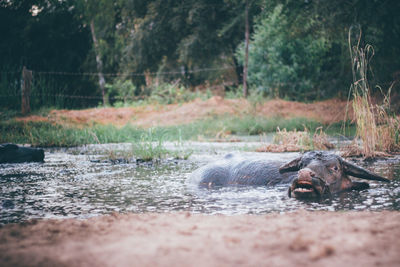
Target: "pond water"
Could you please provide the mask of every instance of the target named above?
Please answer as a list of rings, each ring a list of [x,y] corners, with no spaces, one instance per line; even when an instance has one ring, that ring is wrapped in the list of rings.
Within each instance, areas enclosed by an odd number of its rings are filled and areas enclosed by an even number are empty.
[[[309,210],[400,210],[400,156],[387,160],[379,160],[369,164],[368,168],[393,181],[389,184],[370,181],[371,189],[359,192],[349,192],[321,202],[306,202],[288,198],[286,185],[271,187],[228,187],[216,189],[200,189],[187,182],[188,175],[198,167],[221,158],[227,153],[234,152],[246,157],[263,157],[284,162],[298,156],[297,152],[280,154],[247,152],[254,146],[258,146],[257,142],[236,143],[207,143],[193,142],[185,144],[186,148],[193,149],[194,153],[188,160],[167,160],[159,164],[114,163],[102,160],[106,152],[115,149],[126,149],[130,144],[106,145],[94,145],[70,149],[46,150],[45,163],[0,164],[0,224],[23,221],[34,218],[85,218],[113,212],[163,212],[186,211],[194,213],[219,214],[256,214],[272,212],[289,212],[301,208]]]

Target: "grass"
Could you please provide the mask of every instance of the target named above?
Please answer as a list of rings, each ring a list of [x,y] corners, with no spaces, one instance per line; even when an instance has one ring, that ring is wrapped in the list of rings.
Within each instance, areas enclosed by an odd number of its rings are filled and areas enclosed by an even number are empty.
[[[217,133],[224,132],[228,134],[239,135],[259,135],[265,133],[271,133],[276,131],[277,127],[284,128],[288,130],[302,129],[306,128],[314,130],[321,126],[321,123],[305,118],[296,118],[286,119],[278,117],[269,118],[247,115],[242,117],[232,116],[216,116],[210,119],[199,121],[186,125],[181,126],[184,136],[189,138],[200,134],[209,137],[215,137]]]
[[[148,161],[158,161],[168,157],[176,159],[182,159],[186,160],[194,152],[190,149],[183,148],[182,138],[178,140],[175,145],[175,149],[167,149],[165,145],[165,137],[167,136],[154,128],[149,128],[140,135],[140,139],[131,143],[131,149],[126,151],[110,150],[107,156],[109,160],[113,161],[117,161],[121,159],[126,162],[131,160],[147,162]]]
[[[0,122],[0,143],[29,143],[34,146],[45,147],[70,147],[88,144],[120,143],[125,142],[132,142],[132,147],[130,151],[109,151],[108,157],[111,161],[120,158],[127,160],[131,158],[139,159],[143,161],[159,160],[167,157],[171,157],[177,159],[186,159],[192,154],[192,150],[183,149],[182,142],[182,136],[180,132],[174,133],[173,129],[153,128],[145,129],[129,126],[118,128],[111,125],[99,125],[82,129],[52,124],[48,122],[28,122],[28,123],[12,121]],[[175,149],[169,149],[165,148],[165,140],[176,140]],[[174,137],[170,134],[176,134]]]
[[[48,122],[22,122],[11,120],[0,121],[0,143],[10,142],[15,143],[28,143],[35,146],[48,147],[69,147],[87,144],[133,142],[140,142],[144,135],[148,134],[148,130],[130,125],[120,128],[110,125],[98,125],[82,128],[61,125]],[[268,118],[248,116],[241,117],[225,116],[217,116],[210,119],[199,121],[184,125],[176,126],[151,128],[151,139],[153,143],[161,138],[165,141],[190,140],[197,140],[199,136],[210,138],[214,138],[222,132],[229,134],[242,135],[258,135],[264,133],[276,132],[277,127],[284,128],[290,131],[307,128],[313,131],[322,125],[314,121],[302,118],[285,119],[279,118]],[[332,131],[336,131],[337,126],[331,126]]]
[[[313,135],[306,127],[303,131],[292,130],[294,131],[288,131],[285,129],[281,130],[278,128],[273,140],[273,144],[269,144],[261,147],[256,150],[259,152],[291,152],[317,150],[327,150],[332,149],[335,147],[328,141],[328,137],[321,127],[320,127],[315,130]]]
[[[165,135],[156,132],[155,128],[149,128],[146,133],[142,133],[140,140],[137,142],[132,143],[132,153],[135,157],[140,159],[144,161],[158,160],[167,157],[172,157],[176,159],[187,159],[193,152],[191,149],[187,150],[183,149],[181,136],[178,140],[178,142],[176,145],[176,149],[174,150],[167,149],[164,144],[165,142]]]
[[[162,135],[158,135],[158,137],[153,136],[155,132],[153,128],[149,128],[147,134],[143,133],[139,141],[132,143],[132,154],[144,161],[149,161],[155,159],[160,159],[166,157],[170,152],[165,148],[164,144],[164,140]]]
[[[13,121],[8,121],[6,122],[0,122],[0,143],[10,142],[15,143],[29,143],[34,146],[49,147],[71,147],[86,144],[107,143],[126,142],[139,139],[144,130],[129,126],[123,127],[119,129],[113,126],[106,126],[100,125],[84,128],[71,127],[54,124],[47,122],[28,122],[28,123]]]
[[[371,92],[368,81],[369,64],[374,54],[374,50],[372,46],[366,44],[365,48],[360,48],[361,31],[356,45],[352,46],[350,37],[351,29],[349,32],[349,44],[352,63],[353,82],[350,89],[350,93],[353,97],[352,103],[356,122],[356,138],[362,141],[361,146],[355,142],[347,149],[354,154],[360,154],[365,158],[372,158],[387,153],[391,153],[400,150],[399,136],[400,132],[400,120],[390,113],[390,97],[391,87],[386,94],[381,90],[384,97],[384,102],[380,105],[373,104],[371,100]]]

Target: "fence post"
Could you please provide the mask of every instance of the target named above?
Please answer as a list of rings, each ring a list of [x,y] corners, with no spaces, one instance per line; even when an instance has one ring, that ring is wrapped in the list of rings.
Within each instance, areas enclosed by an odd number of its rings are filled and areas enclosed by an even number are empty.
[[[26,115],[26,114],[30,113],[31,109],[30,108],[30,95],[31,89],[32,75],[32,71],[28,70],[24,65],[22,72],[22,76],[21,93],[21,111],[22,115]]]

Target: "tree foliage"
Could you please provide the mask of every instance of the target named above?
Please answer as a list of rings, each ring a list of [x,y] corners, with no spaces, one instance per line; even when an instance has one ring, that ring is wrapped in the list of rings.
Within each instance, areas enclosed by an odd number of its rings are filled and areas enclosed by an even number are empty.
[[[46,71],[71,71],[79,69],[86,58],[90,47],[88,31],[80,21],[76,19],[76,10],[74,9],[71,1],[44,0],[40,1],[26,0],[18,1],[1,1],[0,4],[0,48],[1,68],[20,68],[24,65],[31,69]],[[32,10],[38,10],[37,14]]]
[[[54,106],[58,105],[62,107],[66,106],[75,107],[90,104],[84,99],[79,103],[70,99],[62,99],[56,95],[63,94],[89,95],[94,93],[95,87],[86,77],[75,76],[73,80],[68,76],[57,74],[61,72],[69,72],[73,73],[85,71],[84,65],[91,47],[89,31],[80,20],[72,1],[44,0],[20,0],[18,1],[0,1],[0,70],[2,74],[0,78],[0,94],[12,97],[11,99],[4,97],[0,98],[0,106],[4,108],[18,108],[21,72],[23,66],[35,71],[33,78],[33,95],[41,96],[32,99],[31,104],[33,109],[48,105]]]
[[[0,95],[19,94],[20,72],[23,66],[34,71],[34,91],[41,96],[32,102],[38,107],[48,105],[67,107],[97,105],[99,93],[96,75],[84,75],[96,72],[95,52],[90,32],[90,21],[94,22],[104,73],[117,75],[105,75],[107,84],[124,84],[125,79],[131,81],[136,94],[143,93],[147,78],[157,78],[158,82],[179,82],[186,86],[235,82],[238,86],[242,70],[240,51],[244,38],[244,27],[245,1],[239,0],[97,0],[0,0]],[[350,27],[360,27],[362,31],[361,45],[372,44],[375,50],[375,56],[371,62],[372,70],[369,79],[372,89],[376,83],[386,87],[395,79],[399,79],[400,61],[396,60],[400,54],[400,0],[341,0],[333,1],[311,0],[249,0],[250,44],[249,81],[251,90],[260,90],[268,95],[300,100],[311,100],[343,95],[348,89],[351,82],[351,67],[348,49],[347,37]],[[0,99],[2,107],[15,108],[19,106],[16,96],[11,102],[5,97]],[[58,95],[74,96],[62,100]],[[94,98],[72,98],[77,95]],[[230,66],[235,72],[224,70]],[[71,76],[71,72],[81,74]]]
[[[332,51],[335,44],[327,39],[325,32],[319,28],[315,19],[308,18],[306,21],[301,21],[301,28],[296,25],[291,23],[289,17],[283,13],[283,5],[277,5],[270,14],[269,11],[265,16],[260,18],[255,27],[250,49],[249,62],[249,83],[258,90],[270,96],[285,97],[292,99],[301,99],[305,100],[320,97],[325,94],[330,90],[323,90],[324,86],[324,75],[328,72],[332,73]],[[243,49],[241,46],[238,52],[239,60],[243,59]]]
[[[394,15],[400,11],[400,5],[398,1],[341,0],[335,2],[314,0],[306,1],[286,0],[283,5],[281,1],[267,0],[263,2],[266,7],[256,22],[255,31],[252,38],[249,67],[249,81],[253,87],[271,96],[287,97],[291,99],[302,100],[310,100],[330,97],[338,95],[344,96],[351,82],[351,61],[349,55],[348,34],[350,27],[361,27],[362,33],[361,43],[365,44],[372,44],[375,48],[376,55],[372,63],[371,80],[373,89],[375,84],[386,85],[395,78],[395,73],[400,70],[400,65],[398,61],[393,60],[393,56],[400,53],[400,46],[396,45],[400,42],[400,25],[399,16]],[[237,55],[240,61],[243,57],[243,50],[240,46]],[[353,40],[359,38],[354,35]]]
[[[177,77],[184,79],[190,84],[198,84],[210,79],[215,79],[214,73],[200,74],[187,74],[194,70],[224,65],[237,66],[233,54],[237,46],[243,38],[244,34],[243,16],[244,10],[244,5],[242,1],[236,0],[223,1],[199,0],[182,0],[178,1],[152,0],[141,6],[134,19],[124,21],[130,21],[134,26],[124,55],[125,69],[135,72],[142,72],[147,70],[151,72],[165,72],[182,70],[183,77]],[[251,14],[252,19],[260,10],[260,6],[254,5]],[[167,78],[176,79],[177,74]]]

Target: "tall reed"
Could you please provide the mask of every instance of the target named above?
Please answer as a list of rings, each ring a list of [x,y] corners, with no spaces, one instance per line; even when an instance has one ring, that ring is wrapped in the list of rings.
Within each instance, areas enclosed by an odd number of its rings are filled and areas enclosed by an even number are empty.
[[[359,33],[357,41],[355,45],[351,44],[351,30],[350,28],[348,40],[352,66],[353,82],[350,89],[350,93],[353,97],[352,103],[356,125],[356,138],[362,141],[361,151],[362,156],[366,158],[375,157],[383,152],[393,152],[399,149],[399,142],[398,138],[400,129],[400,124],[398,119],[390,114],[390,98],[391,86],[386,94],[381,90],[384,100],[382,105],[373,104],[371,100],[371,92],[368,80],[368,75],[370,67],[370,62],[374,55],[374,48],[370,45],[366,45],[364,48],[360,47],[361,29]]]

